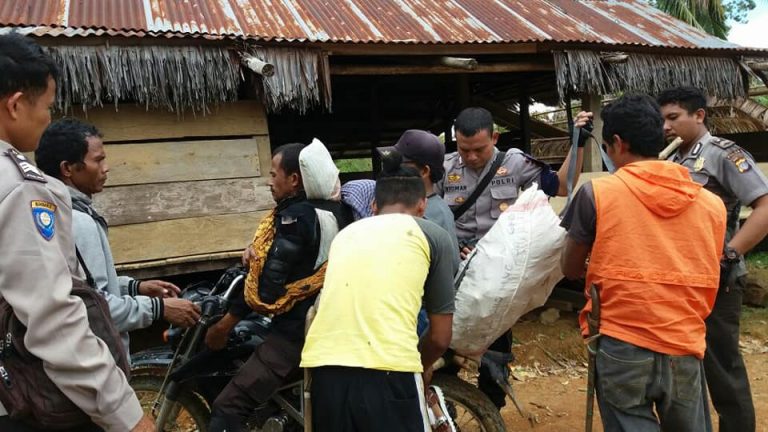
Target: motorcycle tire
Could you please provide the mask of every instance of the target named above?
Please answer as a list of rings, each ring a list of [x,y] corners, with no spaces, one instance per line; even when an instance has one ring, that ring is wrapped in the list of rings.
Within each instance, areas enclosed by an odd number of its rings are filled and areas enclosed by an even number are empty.
[[[182,391],[179,396],[178,402],[181,406],[181,411],[174,428],[162,432],[207,432],[210,419],[210,411],[206,403],[197,395],[188,391]],[[145,413],[152,416],[152,406],[159,391],[162,385],[163,379],[160,377],[145,375],[133,376],[130,381],[130,385],[135,391]]]
[[[458,430],[464,430],[484,432],[506,432],[505,423],[497,407],[476,387],[454,375],[434,373],[431,384],[440,387],[443,393],[451,415]],[[471,416],[471,422],[468,426],[463,424],[467,414]]]

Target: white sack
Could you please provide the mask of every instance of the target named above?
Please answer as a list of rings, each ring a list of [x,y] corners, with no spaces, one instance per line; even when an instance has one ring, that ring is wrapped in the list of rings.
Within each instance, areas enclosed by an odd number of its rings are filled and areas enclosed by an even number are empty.
[[[545,303],[556,283],[563,277],[559,264],[561,253],[565,243],[565,230],[559,226],[560,220],[551,207],[545,194],[534,184],[520,195],[516,203],[503,212],[489,231],[477,244],[476,248],[462,264],[456,278],[458,289],[456,297],[456,308],[453,318],[453,333],[451,348],[463,355],[474,357],[481,355],[496,339],[507,331],[525,313]]]
[[[303,182],[304,189],[308,199],[316,199],[327,200],[338,199],[340,186],[338,177],[339,171],[334,163],[330,154],[322,142],[315,138],[312,143],[301,150],[299,157],[299,164]]]

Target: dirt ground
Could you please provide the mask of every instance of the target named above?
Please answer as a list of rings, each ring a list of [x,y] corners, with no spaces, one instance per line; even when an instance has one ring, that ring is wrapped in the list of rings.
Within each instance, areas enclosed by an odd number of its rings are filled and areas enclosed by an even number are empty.
[[[513,328],[515,344],[513,351],[517,358],[512,368],[513,384],[516,394],[524,409],[535,415],[536,423],[533,429],[517,412],[510,402],[502,411],[509,431],[521,431],[556,432],[584,430],[586,394],[586,364],[585,348],[579,335],[575,313],[560,313],[560,318],[556,322],[546,325],[538,321],[541,310],[528,316]],[[757,432],[768,432],[768,309],[745,308],[742,315],[742,329],[741,344],[750,377],[757,416]],[[594,431],[602,431],[598,410],[595,406]],[[716,413],[712,410],[715,423]]]

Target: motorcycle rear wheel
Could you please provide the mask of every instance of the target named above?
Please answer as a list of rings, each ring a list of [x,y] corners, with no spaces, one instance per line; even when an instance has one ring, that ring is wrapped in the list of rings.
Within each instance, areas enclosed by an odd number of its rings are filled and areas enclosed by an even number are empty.
[[[451,416],[458,432],[506,432],[506,427],[504,421],[497,407],[478,388],[454,375],[434,373],[431,384],[439,387],[442,391]]]
[[[179,396],[178,401],[180,408],[171,428],[165,428],[163,432],[207,432],[210,419],[210,410],[205,402],[196,394],[186,391],[182,391]],[[153,418],[152,409],[155,400],[162,385],[163,379],[160,377],[144,375],[131,377],[130,384],[137,396],[145,413],[149,415]]]

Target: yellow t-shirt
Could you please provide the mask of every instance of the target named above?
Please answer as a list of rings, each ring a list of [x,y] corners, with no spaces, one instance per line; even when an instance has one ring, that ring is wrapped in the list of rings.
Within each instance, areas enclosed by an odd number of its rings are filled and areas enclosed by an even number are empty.
[[[322,290],[317,314],[308,333],[302,355],[301,367],[341,366],[404,372],[422,372],[416,330],[417,316],[422,304],[422,297],[428,313],[452,313],[454,292],[452,279],[456,267],[451,255],[452,247],[447,232],[431,222],[401,214],[389,214],[359,220],[338,233],[331,246],[325,282]]]

